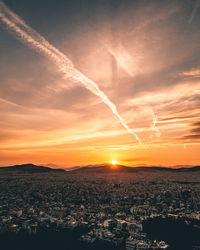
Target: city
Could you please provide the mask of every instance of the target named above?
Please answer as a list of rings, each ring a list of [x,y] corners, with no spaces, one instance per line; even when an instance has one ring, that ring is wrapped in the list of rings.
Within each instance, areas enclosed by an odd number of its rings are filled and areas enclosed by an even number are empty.
[[[94,167],[83,168],[80,170],[55,172],[28,173],[29,166],[27,164],[27,172],[17,172],[16,169],[10,172],[2,169],[0,173],[1,203],[0,209],[1,219],[0,226],[1,234],[8,232],[12,232],[18,236],[21,232],[25,232],[29,235],[37,235],[38,232],[48,232],[48,230],[61,231],[65,229],[72,230],[79,227],[82,228],[77,240],[92,245],[99,241],[106,242],[115,249],[166,249],[170,246],[169,242],[165,242],[164,239],[154,239],[147,237],[149,236],[145,230],[144,222],[149,219],[160,218],[172,218],[175,220],[182,218],[188,223],[193,220],[197,222],[198,233],[200,233],[200,171],[188,172],[178,172],[163,170],[152,170],[148,169],[138,170],[132,173],[128,173],[122,169],[118,172],[110,165],[101,166],[101,171]],[[195,242],[189,242],[189,246],[194,248],[199,246],[191,245]],[[199,244],[199,237],[196,242]],[[174,249],[178,249],[176,244]],[[106,172],[109,167],[110,171]]]

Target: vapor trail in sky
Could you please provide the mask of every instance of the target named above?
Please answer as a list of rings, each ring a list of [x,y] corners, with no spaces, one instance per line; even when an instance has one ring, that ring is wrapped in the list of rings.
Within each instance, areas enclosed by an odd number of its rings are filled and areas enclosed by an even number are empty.
[[[155,136],[158,137],[160,137],[161,133],[159,129],[156,127],[156,124],[158,120],[157,114],[156,116],[154,112],[152,109],[150,110],[153,118],[153,120],[152,124],[150,128],[154,133],[155,131]],[[153,134],[152,133],[149,137],[150,139],[153,138]]]
[[[20,105],[10,101],[0,98],[0,102],[5,103],[9,105],[18,107],[22,108],[24,107]]]
[[[128,126],[123,119],[119,114],[116,107],[104,93],[104,92],[100,90],[98,86],[95,82],[88,78],[78,70],[76,69],[70,59],[52,45],[42,36],[37,32],[30,27],[17,15],[13,12],[0,0],[0,19],[6,26],[9,32],[13,35],[19,40],[38,52],[44,55],[53,61],[59,70],[64,74],[65,78],[70,78],[76,81],[80,82],[89,90],[94,94],[99,97],[100,97],[103,102],[110,108],[113,113],[120,121],[123,127],[130,133],[135,136],[138,142],[144,146],[139,138]]]
[[[191,24],[196,14],[197,10],[200,6],[200,1],[198,0],[196,0],[192,13],[190,18],[188,22],[190,23],[188,24]]]

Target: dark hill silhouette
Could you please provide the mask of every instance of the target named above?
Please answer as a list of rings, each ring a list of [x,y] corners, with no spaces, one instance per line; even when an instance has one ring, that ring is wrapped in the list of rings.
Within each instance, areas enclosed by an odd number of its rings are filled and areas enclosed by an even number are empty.
[[[178,168],[163,167],[157,166],[143,166],[131,167],[120,165],[104,164],[96,165],[80,166],[68,169],[55,169],[45,166],[40,166],[29,163],[30,164],[14,165],[15,166],[0,167],[0,171],[12,172],[23,173],[37,173],[58,172],[66,172],[81,173],[85,174],[90,173],[114,173],[112,172],[119,173],[128,173],[147,172],[151,172],[149,173],[156,172],[196,172],[200,171],[200,166],[195,166],[187,168],[182,167]]]
[[[101,173],[108,172],[118,172],[131,173],[141,171],[151,171],[149,172],[156,171],[172,171],[174,170],[170,168],[158,167],[131,167],[120,165],[104,164],[102,165],[93,165],[82,167],[78,169],[73,170],[73,172],[87,172],[93,173],[91,172],[97,173],[97,172]]]
[[[55,172],[64,172],[64,170],[62,169],[53,169],[48,167],[33,165],[35,164],[28,163],[30,164],[14,165],[15,166],[0,167],[0,171],[16,172],[21,173],[38,173]]]
[[[111,172],[115,171],[116,172],[131,172],[135,170],[131,168],[126,166],[118,165],[114,165],[116,166],[109,164],[105,164],[103,165],[94,165],[82,167],[78,169],[73,170],[73,172],[88,172],[86,173],[91,172],[89,173],[95,172],[93,173],[99,172],[97,173]]]
[[[193,172],[200,171],[200,166],[193,166],[195,167],[185,168],[180,168],[176,170],[179,172]]]
[[[121,165],[103,164],[101,165],[91,165],[72,170],[73,172],[82,173],[101,173],[118,172],[131,173],[143,171],[146,172],[193,172],[200,171],[200,166],[196,166],[189,168],[180,168],[178,169],[166,167],[152,166],[148,166],[130,167]]]

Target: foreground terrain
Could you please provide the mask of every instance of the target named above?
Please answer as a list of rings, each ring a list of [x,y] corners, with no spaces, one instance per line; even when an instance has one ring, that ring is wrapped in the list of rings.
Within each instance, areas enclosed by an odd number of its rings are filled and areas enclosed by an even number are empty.
[[[0,169],[0,188],[1,192],[0,201],[0,240],[5,249],[13,249],[13,245],[19,249],[36,249],[91,249],[196,249],[200,244],[199,238],[200,232],[200,171],[174,171],[142,168],[131,172],[109,166],[98,168],[88,168],[69,172],[63,171],[35,171],[32,165],[30,171],[16,171],[20,169]],[[177,228],[171,234],[173,228]]]

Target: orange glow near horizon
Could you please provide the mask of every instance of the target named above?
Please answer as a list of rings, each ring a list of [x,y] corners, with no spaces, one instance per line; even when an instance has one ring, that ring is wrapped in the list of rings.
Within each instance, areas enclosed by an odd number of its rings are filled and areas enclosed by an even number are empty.
[[[117,161],[116,160],[112,160],[111,163],[112,165],[116,165],[117,163]]]

